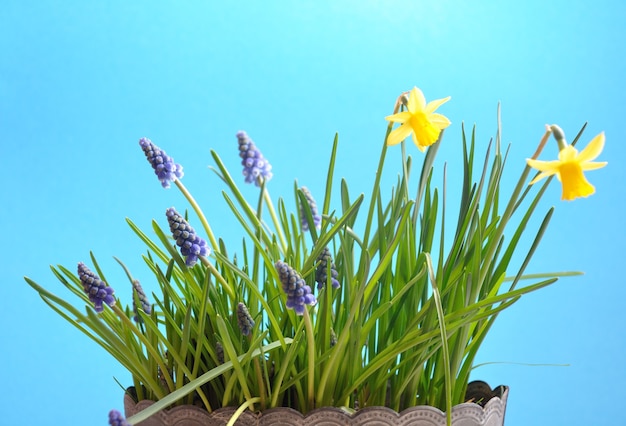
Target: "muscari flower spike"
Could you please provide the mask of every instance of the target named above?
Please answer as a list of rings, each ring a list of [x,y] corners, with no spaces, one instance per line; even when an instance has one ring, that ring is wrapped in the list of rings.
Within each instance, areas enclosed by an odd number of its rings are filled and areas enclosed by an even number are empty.
[[[239,146],[239,154],[242,159],[243,171],[246,183],[253,183],[259,187],[262,181],[268,182],[273,176],[271,171],[273,166],[266,160],[261,152],[249,137],[245,131],[239,131],[236,135]]]
[[[205,241],[196,234],[195,231],[187,222],[173,207],[167,209],[166,214],[172,235],[180,249],[181,254],[185,257],[185,262],[188,267],[193,267],[200,256],[206,257],[210,254],[210,250]]]
[[[237,306],[237,314],[238,324],[241,331],[244,336],[249,336],[251,333],[255,323],[250,314],[245,304],[240,302]]]
[[[164,374],[163,370],[158,364],[157,367],[157,377],[162,388],[163,389],[169,392],[171,392],[171,390],[169,386],[166,378],[166,374]],[[167,349],[164,353],[165,363],[165,364],[169,366],[168,361],[170,357],[168,352]],[[166,366],[166,370],[167,376],[168,374],[171,379],[172,375],[172,370],[167,367]]]
[[[113,307],[116,303],[114,296],[113,298],[114,289],[106,284],[108,283],[103,281],[84,264],[81,262],[78,263],[78,275],[85,292],[88,296],[90,301],[94,304],[94,308],[97,313],[101,313],[103,310],[103,303],[105,303],[111,307]]]
[[[328,275],[328,271],[330,268],[331,276],[331,281],[332,287],[336,289],[340,287],[340,283],[337,279],[338,273],[334,264],[328,247],[325,247],[316,260],[319,262],[316,271],[316,277],[315,279],[318,284],[316,288],[321,289],[327,283]]]
[[[219,364],[223,364],[225,359],[224,356],[224,350],[223,346],[220,342],[216,342],[215,346],[215,350],[217,358]]]
[[[132,426],[131,424],[127,422],[124,416],[118,411],[113,409],[109,413],[109,425],[112,426]]]
[[[601,152],[604,146],[605,140],[605,136],[603,132],[594,137],[584,149],[579,153],[576,148],[566,143],[563,132],[558,126],[552,125],[551,129],[555,138],[559,144],[560,150],[558,156],[558,160],[550,161],[542,161],[534,159],[527,159],[527,164],[541,172],[538,176],[533,179],[529,184],[533,184],[546,177],[555,175],[562,185],[562,200],[573,200],[579,197],[586,197],[595,193],[595,187],[588,182],[583,173],[583,171],[598,169],[607,165],[607,162],[592,162]]]
[[[172,182],[183,177],[183,168],[180,164],[176,164],[172,158],[168,156],[165,152],[155,145],[154,145],[150,139],[144,137],[139,140],[139,144],[144,152],[147,159],[150,163],[163,187],[168,189],[170,186],[170,182]]]
[[[304,195],[310,208],[315,228],[320,230],[322,219],[318,212],[317,205],[311,193],[308,188],[304,186],[300,188]],[[309,231],[309,224],[304,210],[304,206],[300,205],[300,212],[299,210],[302,229],[305,231]]]
[[[390,132],[387,139],[387,145],[395,145],[401,142],[411,134],[413,141],[420,151],[424,151],[426,147],[431,145],[436,142],[439,137],[441,131],[451,124],[449,118],[434,111],[444,103],[451,99],[449,96],[445,98],[432,101],[427,103],[421,90],[415,87],[408,93],[408,100],[406,103],[407,110],[385,117],[386,120],[396,123],[401,123],[401,126]]]
[[[283,289],[287,295],[287,300],[286,304],[287,308],[293,309],[299,315],[304,315],[305,305],[314,305],[316,302],[316,298],[312,293],[310,288],[305,281],[294,269],[284,262],[280,260],[276,262],[275,267],[279,274],[280,280],[283,286]]]
[[[133,291],[136,293],[141,305],[143,312],[149,315],[151,314],[151,306],[145,293],[139,281],[134,279],[132,282]],[[133,310],[135,314],[133,318],[135,322],[143,322],[143,320],[137,311],[138,309],[135,297],[133,297]]]

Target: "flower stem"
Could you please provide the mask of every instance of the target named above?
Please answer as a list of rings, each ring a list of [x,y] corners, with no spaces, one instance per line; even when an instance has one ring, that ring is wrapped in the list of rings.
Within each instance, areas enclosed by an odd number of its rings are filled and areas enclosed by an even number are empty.
[[[532,160],[537,159],[545,146],[547,142],[552,131],[550,127],[551,126],[546,125],[546,131],[539,144],[536,151],[531,158],[534,159]]]
[[[227,292],[231,299],[231,300],[235,301],[236,299],[235,291],[219,272],[211,262],[205,257],[201,256],[200,259],[204,266],[206,266],[210,271],[219,283],[222,284],[222,288]]]
[[[191,194],[183,184],[180,179],[176,179],[175,183],[179,189],[183,194],[190,204],[196,213],[206,232],[211,244],[213,250],[219,251],[219,247],[218,243],[210,226],[205,216],[200,207],[195,200]]]
[[[516,186],[513,191],[505,210],[501,217],[500,222],[494,233],[494,241],[498,241],[502,236],[506,227],[518,204],[518,199],[522,190],[526,184],[526,180],[531,169],[531,167],[526,164]],[[546,143],[552,131],[548,128],[543,136],[533,157],[534,158],[539,155]],[[494,255],[498,244],[490,244],[487,252],[484,257],[486,259],[491,259]],[[483,268],[480,274],[479,281],[483,283],[489,271],[489,268]]]
[[[283,252],[286,253],[288,248],[286,240],[281,227],[271,199],[268,191],[263,186],[262,192],[263,190],[263,197],[268,208],[269,213],[279,238]]]
[[[315,388],[315,342],[311,318],[307,309],[305,308],[303,318],[306,330],[308,357],[308,406],[309,411],[314,408],[315,400],[314,396]]]

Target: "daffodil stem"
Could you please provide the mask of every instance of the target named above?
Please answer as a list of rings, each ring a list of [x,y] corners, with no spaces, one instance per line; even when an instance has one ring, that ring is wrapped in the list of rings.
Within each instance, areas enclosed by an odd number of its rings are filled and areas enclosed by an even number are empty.
[[[552,124],[554,125],[549,126],[545,126],[550,129],[556,140],[560,151],[562,150],[568,145],[563,131],[558,125]]]
[[[402,160],[402,165],[403,175],[405,183],[404,188],[404,197],[405,201],[409,199],[408,180],[409,180],[407,164],[406,149],[405,141],[404,140],[401,144]]]
[[[524,187],[529,173],[531,169],[530,165],[526,165],[511,196],[503,214],[502,215],[498,226],[495,231],[494,240],[497,241],[502,237],[508,221],[514,212],[518,204],[518,198]],[[533,159],[537,157],[545,145],[549,137],[551,132],[548,127],[540,142]],[[491,244],[485,256],[486,259],[492,259],[498,244]],[[480,278],[479,282],[483,282],[488,272],[489,268],[483,268],[480,274]]]
[[[534,160],[538,158],[546,144],[552,132],[551,127],[546,125],[546,131],[539,144],[536,151],[531,158]]]

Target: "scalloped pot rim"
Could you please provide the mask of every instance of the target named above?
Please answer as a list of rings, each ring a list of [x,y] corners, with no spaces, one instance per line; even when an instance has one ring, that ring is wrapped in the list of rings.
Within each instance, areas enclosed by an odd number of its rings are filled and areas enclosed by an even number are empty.
[[[281,407],[273,408],[257,413],[246,411],[235,421],[235,426],[358,426],[365,425],[388,426],[446,426],[446,414],[437,408],[429,406],[417,406],[408,408],[399,413],[387,407],[367,407],[350,414],[337,407],[323,407],[315,409],[305,415],[289,407]],[[202,408],[190,405],[164,410],[137,424],[137,426],[225,426],[236,410],[236,407],[225,407],[215,410],[210,413]],[[502,397],[494,397],[487,402],[484,408],[478,404],[469,402],[458,404],[452,408],[452,426],[503,426],[505,412],[509,389],[505,386]],[[153,401],[145,400],[135,403],[130,395],[125,394],[124,401],[126,416],[129,417],[151,405]]]

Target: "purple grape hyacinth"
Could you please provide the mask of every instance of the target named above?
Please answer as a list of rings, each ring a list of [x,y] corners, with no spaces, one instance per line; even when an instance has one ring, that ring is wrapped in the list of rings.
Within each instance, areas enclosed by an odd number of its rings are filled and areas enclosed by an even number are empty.
[[[151,314],[151,306],[145,293],[139,281],[134,279],[132,282],[133,291],[137,293],[137,297],[141,305],[143,312],[149,315]],[[143,320],[137,311],[138,307],[135,298],[133,294],[133,310],[135,314],[133,318],[135,322],[143,322]]]
[[[109,411],[109,425],[112,426],[132,426],[131,424],[127,422],[124,416],[118,411],[114,409]]]
[[[217,358],[217,360],[219,364],[223,364],[225,359],[224,356],[224,349],[222,344],[218,341],[215,345],[215,350]]]
[[[283,289],[287,295],[286,307],[293,309],[299,315],[304,315],[305,305],[315,305],[316,299],[312,293],[310,288],[305,281],[293,268],[283,261],[279,260],[274,264],[279,274],[280,280],[283,285]]]
[[[269,181],[273,175],[271,171],[273,166],[266,160],[261,152],[249,137],[245,131],[239,131],[236,135],[239,146],[239,154],[242,159],[243,171],[246,183],[253,183],[257,186],[260,186],[261,181]]]
[[[195,231],[187,222],[173,207],[167,209],[166,214],[172,235],[180,249],[181,254],[185,257],[185,262],[188,267],[193,267],[200,256],[206,257],[210,254],[210,250],[205,241],[196,234]]]
[[[244,336],[248,336],[250,335],[255,324],[255,322],[252,318],[245,304],[240,302],[237,306],[237,314],[238,324],[241,331]]]
[[[176,164],[172,158],[168,156],[165,152],[158,147],[149,139],[144,137],[139,140],[139,144],[144,152],[147,159],[150,163],[163,187],[166,188],[170,188],[170,182],[172,182],[183,177],[183,168],[180,164]]]
[[[332,287],[336,289],[340,287],[340,283],[337,279],[338,273],[334,264],[328,247],[325,247],[316,260],[319,262],[316,271],[316,282],[318,283],[317,288],[320,289],[327,283],[328,274],[328,270],[330,269],[331,275],[331,283]]]
[[[81,262],[78,263],[78,275],[85,292],[88,296],[90,301],[94,304],[94,308],[97,313],[101,313],[103,310],[103,303],[105,303],[111,307],[113,307],[116,303],[114,296],[113,298],[114,289],[106,284],[108,283],[103,281],[84,264]]]
[[[317,205],[311,193],[308,188],[303,186],[299,189],[303,192],[311,211],[312,217],[314,224],[315,229],[321,229],[321,223],[322,219],[318,212]],[[305,231],[309,231],[309,224],[305,213],[304,206],[300,205],[300,217],[302,229]]]

